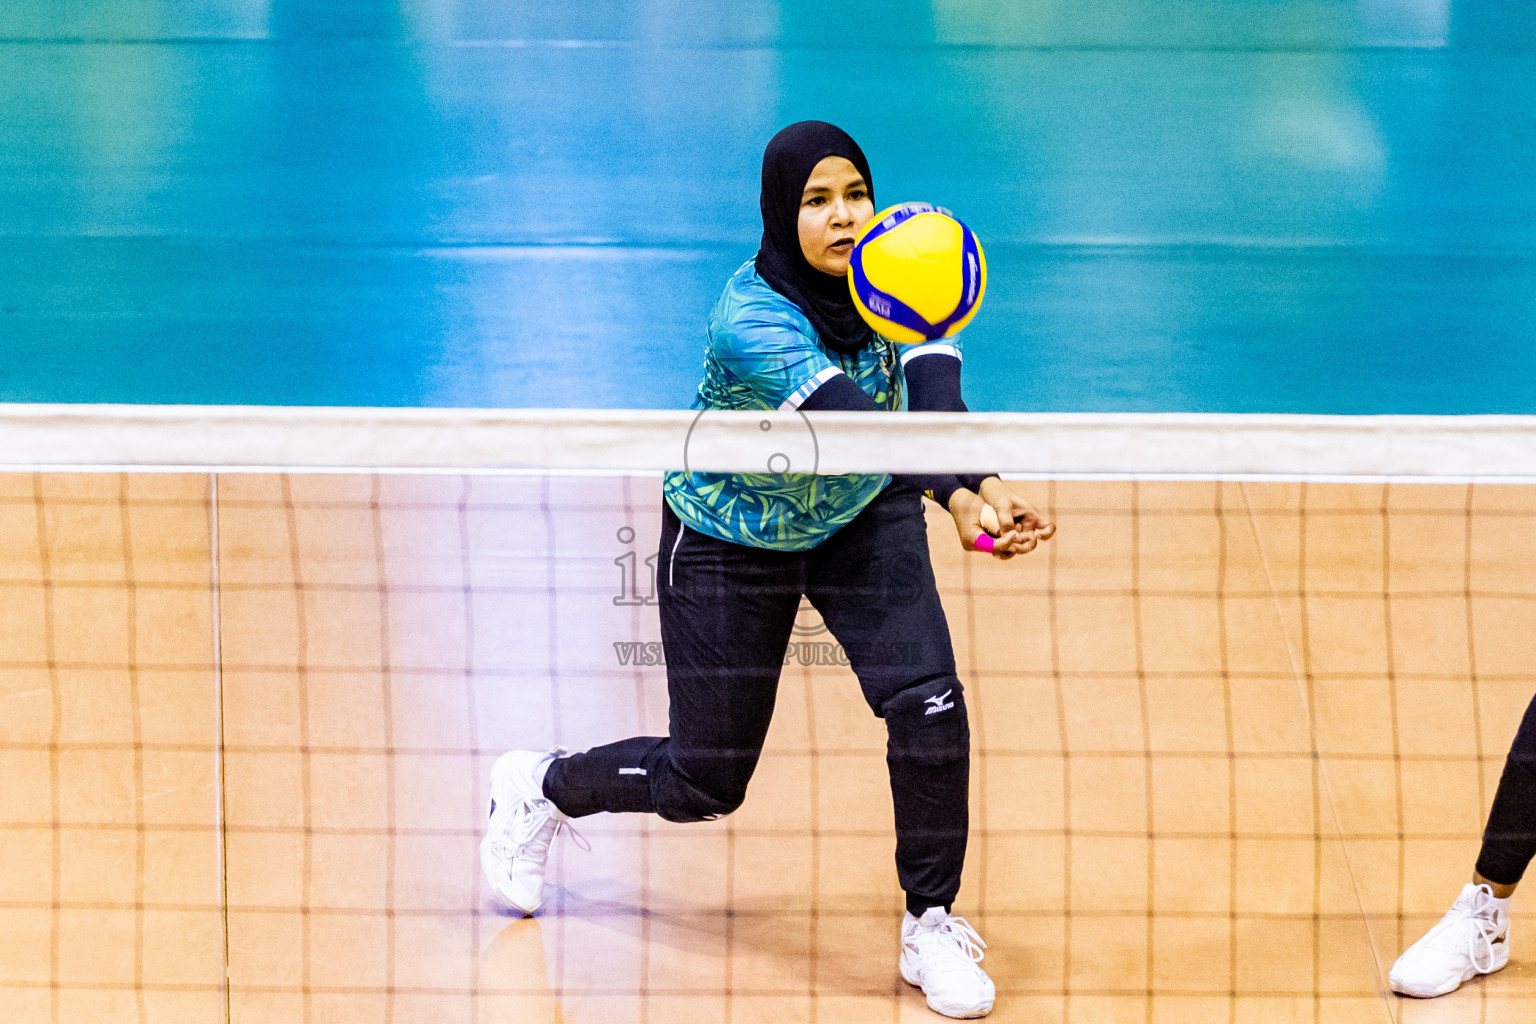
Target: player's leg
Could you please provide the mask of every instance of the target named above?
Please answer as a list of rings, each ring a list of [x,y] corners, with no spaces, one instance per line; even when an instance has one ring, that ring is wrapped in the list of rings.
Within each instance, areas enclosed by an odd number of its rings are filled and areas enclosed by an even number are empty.
[[[1525,713],[1507,758],[1491,808],[1476,869],[1475,880],[1489,885],[1496,897],[1508,898],[1521,880],[1525,871],[1536,856],[1536,697]]]
[[[542,902],[544,867],[552,840],[569,819],[599,812],[651,812],[677,822],[708,820],[731,812],[743,799],[771,719],[783,656],[798,605],[804,556],[751,549],[684,529],[670,509],[664,509],[661,551],[658,561],[658,597],[670,703],[669,737],[633,737],[566,757],[563,752],[511,751],[493,767],[491,825],[482,846],[482,865],[495,893],[510,907],[531,914]]]
[[[956,674],[950,636],[930,565],[921,499],[912,491],[893,485],[862,512],[860,516],[815,551],[806,592],[846,652],[870,707],[885,720],[888,735],[887,756],[895,814],[898,877],[909,909],[903,921],[901,971],[906,980],[923,988],[932,1009],[953,1017],[982,1016],[992,1008],[995,987],[979,966],[984,944],[967,922],[948,913],[960,887],[968,834],[969,731],[963,691]]]
[[[1473,877],[1443,919],[1398,958],[1389,976],[1395,992],[1428,998],[1449,993],[1473,976],[1501,970],[1509,958],[1509,900],[1536,853],[1536,698],[1528,707],[1508,755],[1490,812]]]
[[[786,648],[800,600],[805,555],[767,551],[722,541],[682,527],[670,508],[665,508],[657,589],[669,693],[669,736],[638,737],[555,760],[545,781],[545,793],[571,818],[601,811],[650,811],[676,822],[710,820],[739,807],[758,760],[773,711]]]

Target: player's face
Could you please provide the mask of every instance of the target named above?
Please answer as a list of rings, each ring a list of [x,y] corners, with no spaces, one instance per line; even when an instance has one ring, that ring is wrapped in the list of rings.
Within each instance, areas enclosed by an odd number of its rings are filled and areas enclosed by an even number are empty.
[[[802,196],[798,219],[799,242],[806,259],[816,269],[833,276],[842,277],[846,275],[855,234],[873,217],[875,212],[867,184],[860,173],[850,161],[841,156],[829,156],[818,163],[808,178]]]

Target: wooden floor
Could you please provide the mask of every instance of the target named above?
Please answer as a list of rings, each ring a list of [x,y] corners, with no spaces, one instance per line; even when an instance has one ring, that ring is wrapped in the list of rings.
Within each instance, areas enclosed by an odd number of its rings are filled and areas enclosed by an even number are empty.
[[[687,827],[620,815],[584,819],[592,853],[559,845],[548,907],[536,920],[513,919],[490,904],[476,862],[490,761],[507,747],[582,746],[666,727],[663,669],[622,663],[626,643],[658,640],[644,565],[658,537],[659,493],[654,478],[0,475],[0,1020],[34,1022],[731,1022],[936,1021],[895,972],[898,894],[881,724],[869,715],[846,668],[787,666],[769,747],[744,809],[723,821]],[[1518,896],[1511,967],[1438,1002],[1410,1002],[1385,994],[1384,975],[1398,951],[1446,909],[1468,875],[1504,754],[1536,682],[1536,489],[1486,486],[1039,482],[1016,485],[1055,514],[1061,531],[1041,552],[1006,564],[960,553],[947,521],[932,520],[932,550],[973,715],[975,758],[971,855],[958,908],[987,938],[1000,1022],[1510,1022],[1536,1019],[1536,937]],[[828,638],[808,614],[796,639],[808,661]]]

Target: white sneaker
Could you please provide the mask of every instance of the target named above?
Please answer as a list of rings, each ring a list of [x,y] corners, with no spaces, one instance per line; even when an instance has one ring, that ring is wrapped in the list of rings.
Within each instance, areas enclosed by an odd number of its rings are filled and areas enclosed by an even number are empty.
[[[942,906],[928,909],[919,919],[908,912],[903,919],[900,970],[906,982],[923,989],[929,1009],[952,1018],[974,1018],[986,1016],[993,1007],[996,986],[978,964],[984,957],[985,943],[965,919],[948,915]]]
[[[1389,975],[1392,990],[1401,994],[1423,998],[1439,996],[1456,990],[1465,981],[1477,975],[1493,973],[1505,967],[1509,958],[1507,900],[1496,900],[1489,886],[1467,883],[1448,913],[1432,928],[1397,959]]]
[[[483,872],[497,898],[508,907],[530,917],[542,904],[546,863],[554,837],[564,828],[581,849],[590,850],[589,844],[569,825],[569,819],[542,794],[542,779],[549,763],[565,752],[557,748],[551,751],[510,751],[500,756],[492,766],[488,814],[489,824],[480,849]]]

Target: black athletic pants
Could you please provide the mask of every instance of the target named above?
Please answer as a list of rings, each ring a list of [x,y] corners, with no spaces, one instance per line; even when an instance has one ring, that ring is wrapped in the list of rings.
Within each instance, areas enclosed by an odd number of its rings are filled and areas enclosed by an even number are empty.
[[[561,811],[574,817],[600,812],[652,812],[675,822],[711,820],[741,806],[774,710],[777,686],[802,594],[807,596],[845,652],[870,707],[888,726],[887,758],[895,811],[897,875],[913,912],[951,904],[959,889],[968,831],[969,730],[948,629],[930,565],[921,497],[905,486],[892,484],[836,534],[807,552],[777,552],[726,542],[684,527],[670,508],[664,506],[657,589],[670,704],[669,736],[628,739],[554,761],[543,790]]]
[[[1502,885],[1513,885],[1519,882],[1536,853],[1536,699],[1532,700],[1525,714],[1509,753],[1490,812],[1476,869],[1484,878]]]

